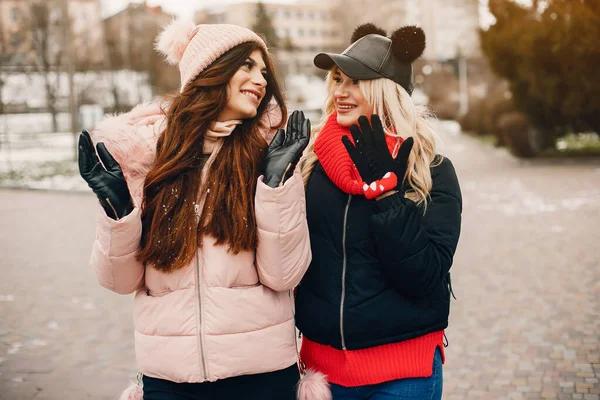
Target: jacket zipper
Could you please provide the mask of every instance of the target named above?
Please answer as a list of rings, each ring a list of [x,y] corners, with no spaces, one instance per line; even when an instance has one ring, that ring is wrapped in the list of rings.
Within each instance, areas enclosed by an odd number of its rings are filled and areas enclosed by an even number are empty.
[[[345,298],[345,280],[347,264],[346,241],[346,230],[347,218],[352,195],[349,195],[344,214],[343,225],[342,247],[343,255],[342,282],[342,288],[340,308],[340,330],[342,349],[346,351],[346,346],[345,341],[343,323],[343,313]]]
[[[202,372],[204,381],[208,381],[206,364],[204,352],[204,348],[202,339],[201,324],[202,305],[201,284],[201,270],[199,258],[199,252],[197,248],[196,253],[196,278],[198,301],[199,306],[198,310],[197,319],[197,325],[198,327],[197,332],[197,336],[199,348],[199,360],[202,367]],[[195,206],[196,222],[198,225],[200,218],[200,212],[199,207],[201,207],[197,204]]]

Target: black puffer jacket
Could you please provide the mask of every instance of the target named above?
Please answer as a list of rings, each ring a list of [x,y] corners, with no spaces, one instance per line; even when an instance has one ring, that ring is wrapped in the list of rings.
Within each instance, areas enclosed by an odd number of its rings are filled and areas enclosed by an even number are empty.
[[[447,327],[450,301],[449,273],[460,232],[462,204],[460,188],[452,163],[445,157],[440,165],[432,168],[433,185],[425,216],[422,209],[409,201],[403,206],[398,193],[378,201],[346,194],[332,183],[319,163],[315,167],[307,187],[307,214],[312,250],[312,263],[297,290],[296,303],[297,328],[310,340],[339,349],[361,349],[415,338]]]

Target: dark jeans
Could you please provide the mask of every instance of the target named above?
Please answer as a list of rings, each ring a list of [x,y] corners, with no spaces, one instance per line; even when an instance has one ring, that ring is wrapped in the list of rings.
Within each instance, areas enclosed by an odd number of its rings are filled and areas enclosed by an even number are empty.
[[[214,382],[198,383],[175,383],[170,381],[143,376],[144,400],[236,400],[240,399],[249,400],[296,400],[296,388],[299,378],[299,373],[296,364],[283,370],[260,374],[239,376],[225,379]]]
[[[356,387],[345,387],[333,384],[331,385],[331,389],[333,396],[333,400],[437,400],[441,400],[442,396],[443,378],[441,354],[438,348],[436,349],[433,363],[432,376],[425,378],[417,378],[403,379],[386,382],[380,384]]]

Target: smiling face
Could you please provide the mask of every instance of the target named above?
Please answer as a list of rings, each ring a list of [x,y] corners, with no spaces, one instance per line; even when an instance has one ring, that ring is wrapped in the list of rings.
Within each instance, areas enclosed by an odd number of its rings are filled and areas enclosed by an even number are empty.
[[[352,79],[336,68],[333,72],[333,79],[332,92],[338,124],[342,126],[349,126],[357,123],[358,118],[362,115],[369,117],[373,114],[373,108],[365,99],[359,87],[359,80]]]
[[[226,105],[217,118],[218,121],[226,121],[236,119],[246,119],[255,117],[257,114],[257,109],[265,95],[266,91],[267,82],[266,78],[267,70],[262,54],[261,50],[254,50],[229,81],[228,86],[228,100]]]

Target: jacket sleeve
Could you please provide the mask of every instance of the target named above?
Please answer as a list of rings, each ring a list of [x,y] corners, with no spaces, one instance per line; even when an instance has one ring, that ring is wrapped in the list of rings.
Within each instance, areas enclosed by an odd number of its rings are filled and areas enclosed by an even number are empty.
[[[432,168],[432,188],[425,212],[413,202],[409,200],[403,203],[398,193],[376,202],[377,210],[372,217],[371,222],[377,245],[377,251],[383,268],[394,286],[402,294],[411,298],[415,298],[426,295],[446,278],[452,264],[460,233],[462,205],[461,193],[454,168],[449,160],[445,158],[441,164]]]
[[[311,260],[310,242],[306,217],[305,197],[303,184],[299,167],[297,167],[292,177],[286,181],[282,187],[271,188],[265,184],[260,176],[257,188],[255,202],[255,208],[258,231],[258,245],[256,253],[256,264],[260,282],[276,291],[283,291],[291,289],[298,285],[309,265]]]
[[[130,294],[143,286],[145,269],[142,263],[137,261],[136,257],[141,238],[142,228],[140,210],[137,206],[130,214],[118,221],[113,220],[106,215],[103,209],[99,205],[99,212],[97,218],[97,231],[90,262],[101,285],[106,288],[120,294]]]

